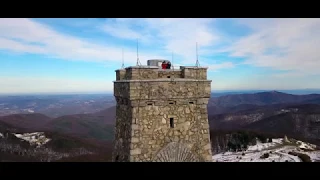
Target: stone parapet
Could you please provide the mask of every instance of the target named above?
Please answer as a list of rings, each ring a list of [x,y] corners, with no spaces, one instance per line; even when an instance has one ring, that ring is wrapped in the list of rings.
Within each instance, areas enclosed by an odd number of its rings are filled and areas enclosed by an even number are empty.
[[[117,81],[122,80],[140,80],[164,78],[176,78],[195,79],[206,80],[207,78],[207,67],[182,66],[180,66],[180,69],[162,69],[156,66],[131,66],[124,69],[120,69],[116,70],[116,79]]]
[[[145,100],[149,99],[158,100],[172,98],[209,98],[211,94],[211,81],[207,80],[192,80],[180,79],[170,80],[166,79],[162,80],[158,79],[157,80],[147,81],[136,81],[132,80],[128,81],[116,81],[114,84],[114,96],[119,97],[127,98],[131,100],[139,99],[143,99]]]

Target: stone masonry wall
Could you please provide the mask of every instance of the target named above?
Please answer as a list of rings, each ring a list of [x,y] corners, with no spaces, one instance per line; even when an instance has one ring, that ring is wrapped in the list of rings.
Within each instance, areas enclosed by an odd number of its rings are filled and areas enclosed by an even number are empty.
[[[182,71],[182,78],[191,79],[199,79],[203,80],[207,79],[207,69],[201,68],[183,68]]]
[[[116,70],[116,78],[117,82],[118,80],[122,80],[125,79],[126,74],[126,70],[124,69],[118,69],[120,70]]]
[[[211,150],[207,112],[207,108],[206,104],[201,105],[193,104],[178,105],[174,104],[170,105],[158,106],[153,104],[142,107],[133,107],[133,121],[131,135],[132,135],[130,147],[130,161],[152,161],[159,151],[167,144],[171,142],[179,142],[187,144],[193,154],[199,158],[199,161],[212,161]],[[170,127],[170,118],[173,118],[174,128]]]
[[[116,115],[115,137],[114,145],[114,149],[112,157],[113,161],[123,162],[127,162],[129,161],[130,153],[130,140],[131,138],[132,110],[128,105],[128,101],[125,100],[127,99],[117,98]]]
[[[189,67],[185,67],[181,66],[180,69],[172,70],[173,69],[165,70],[157,68],[132,68],[122,69],[116,70],[116,80],[145,80],[149,79],[149,80],[153,79],[164,78],[176,78],[195,79],[206,80],[207,78],[207,69],[205,68]]]
[[[182,77],[181,70],[158,70],[158,78],[180,78]]]
[[[153,69],[155,68],[150,69],[146,68],[139,68],[135,69],[129,68],[130,69],[126,69],[126,79],[129,80],[146,79],[157,79],[158,77],[158,70],[160,69]]]
[[[176,80],[172,81],[169,79],[162,80],[146,81],[142,81],[114,82],[114,92],[115,96],[125,97],[132,99],[150,99],[150,100],[154,99],[158,100],[166,98],[192,98],[196,99],[200,97],[204,97],[209,98],[211,94],[211,81],[206,80],[182,81]]]
[[[122,97],[129,98],[130,96],[130,82],[118,82],[120,81],[114,83],[114,95],[117,99],[117,97]]]

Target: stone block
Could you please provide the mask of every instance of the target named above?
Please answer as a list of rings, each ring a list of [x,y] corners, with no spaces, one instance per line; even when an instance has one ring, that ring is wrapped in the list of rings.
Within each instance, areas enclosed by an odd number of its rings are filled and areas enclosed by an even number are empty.
[[[130,154],[133,155],[137,155],[141,154],[141,149],[137,148],[136,149],[130,150]]]

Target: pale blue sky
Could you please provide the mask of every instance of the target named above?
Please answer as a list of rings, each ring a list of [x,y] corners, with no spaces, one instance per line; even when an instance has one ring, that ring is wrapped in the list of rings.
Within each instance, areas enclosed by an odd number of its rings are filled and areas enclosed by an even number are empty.
[[[78,92],[112,92],[115,75],[114,70],[121,67],[122,52],[124,48],[124,58],[126,66],[134,65],[136,60],[136,39],[139,39],[139,51],[141,64],[146,64],[147,59],[162,58],[171,60],[171,53],[174,52],[174,65],[194,65],[196,60],[195,44],[198,43],[200,65],[209,67],[208,76],[212,81],[212,90],[246,90],[255,89],[274,90],[316,88],[320,89],[320,53],[318,49],[320,41],[320,19],[198,19],[194,18],[188,19],[85,19],[54,19],[0,19],[0,93]]]

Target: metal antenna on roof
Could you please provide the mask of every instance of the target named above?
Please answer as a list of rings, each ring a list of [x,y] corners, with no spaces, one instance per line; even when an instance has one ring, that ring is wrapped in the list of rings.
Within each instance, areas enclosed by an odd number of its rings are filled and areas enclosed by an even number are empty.
[[[174,59],[173,50],[172,52],[172,60],[171,65],[173,72],[174,70],[174,61],[173,63]],[[171,81],[174,81],[174,74],[171,74]]]
[[[125,68],[124,63],[124,52],[122,48],[122,67],[120,68],[124,69]]]
[[[196,67],[199,67],[200,66],[198,58],[198,45],[196,41]]]
[[[173,56],[173,51],[172,54],[172,62],[171,64],[173,71],[174,69]]]
[[[139,60],[139,53],[138,50],[139,50],[138,46],[139,48],[138,43],[138,38],[137,40],[137,60],[136,64],[137,66],[141,65],[140,61]]]

